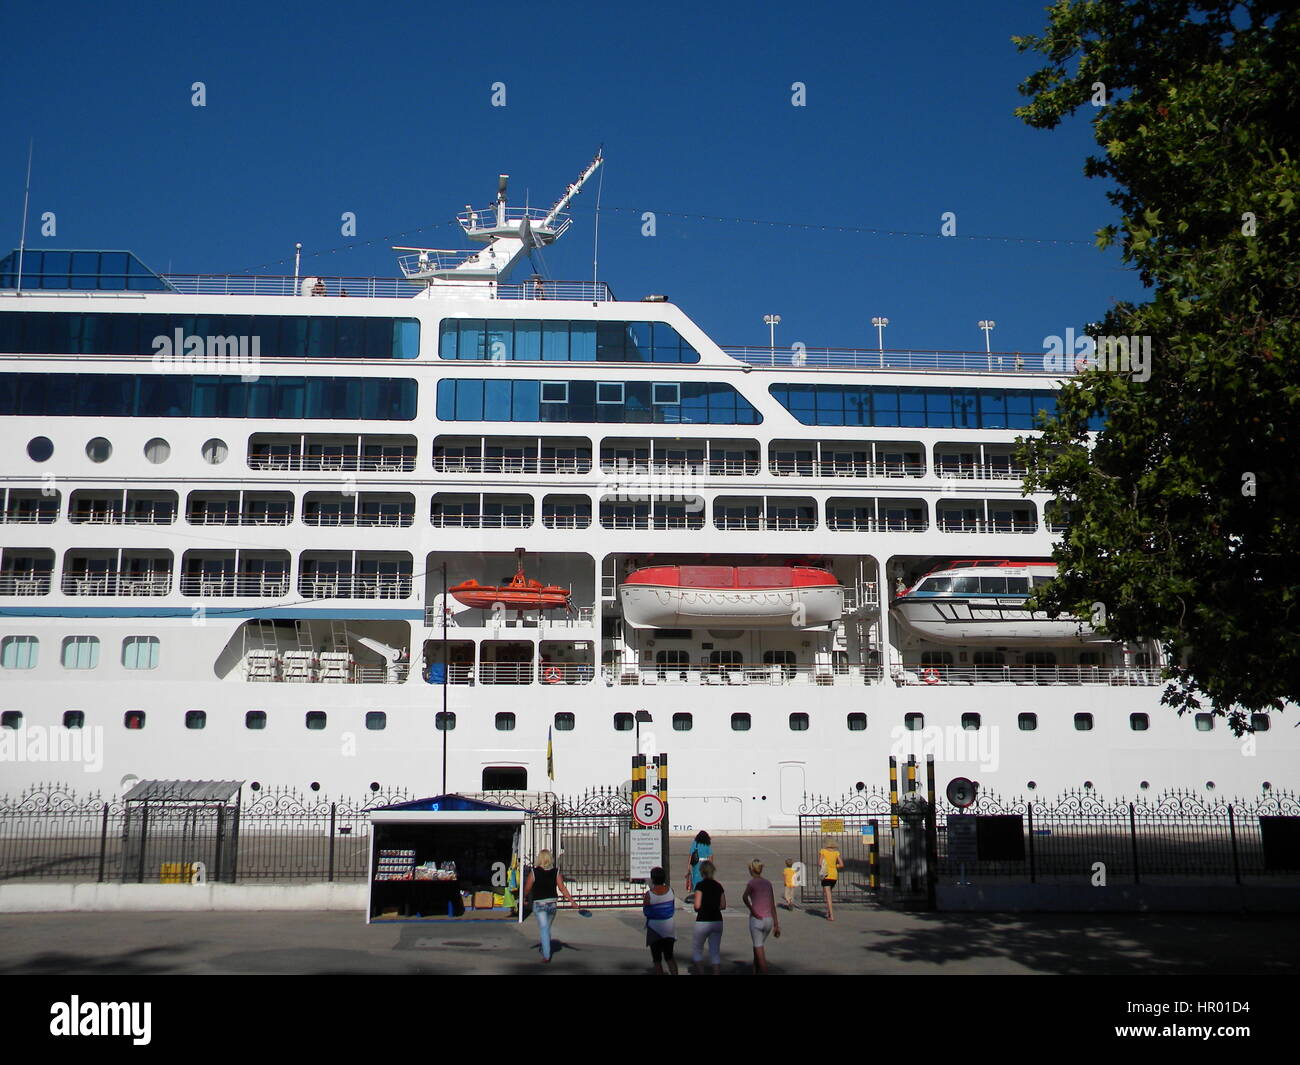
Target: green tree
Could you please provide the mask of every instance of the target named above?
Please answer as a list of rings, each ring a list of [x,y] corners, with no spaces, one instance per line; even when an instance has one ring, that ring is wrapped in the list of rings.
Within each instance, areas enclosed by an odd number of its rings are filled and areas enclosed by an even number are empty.
[[[1025,488],[1052,492],[1071,513],[1070,529],[1055,553],[1061,576],[1039,596],[1043,608],[1087,617],[1097,602],[1105,607],[1105,630],[1118,640],[1158,640],[1171,663],[1162,702],[1183,712],[1209,704],[1238,734],[1250,728],[1249,714],[1300,702],[1300,357],[1296,341],[1300,272],[1294,228],[1300,182],[1300,18],[1293,3],[1198,0],[1058,0],[1043,35],[1013,38],[1020,50],[1041,53],[1048,61],[1019,87],[1031,101],[1015,113],[1033,127],[1050,129],[1078,110],[1089,116],[1101,154],[1087,158],[1084,174],[1108,180],[1120,220],[1098,231],[1101,248],[1116,242],[1151,294],[1148,302],[1113,306],[1085,331],[1095,336],[1150,337],[1150,375],[1122,373],[1102,360],[1067,383],[1041,438],[1022,442],[1022,458],[1032,471]],[[1105,430],[1091,439],[1086,421],[1104,413]]]

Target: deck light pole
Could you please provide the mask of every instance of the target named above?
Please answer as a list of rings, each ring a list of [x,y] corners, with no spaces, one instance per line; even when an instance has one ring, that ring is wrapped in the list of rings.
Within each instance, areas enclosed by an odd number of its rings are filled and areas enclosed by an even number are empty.
[[[873,326],[877,327],[878,335],[878,345],[880,357],[880,367],[883,368],[883,329],[889,325],[889,319],[886,317],[873,317],[871,321]]]
[[[775,362],[774,357],[775,353],[774,334],[775,326],[781,322],[781,316],[778,314],[765,314],[763,320],[769,327],[771,353],[774,366]]]
[[[447,717],[448,703],[448,687],[451,681],[447,627],[448,619],[448,578],[447,563],[444,559],[441,566],[442,572],[443,591],[441,607],[442,613],[443,681],[442,718],[442,785],[440,794],[447,795],[447,738],[449,722]]]
[[[982,320],[978,322],[978,327],[985,333],[986,351],[987,367],[991,372],[991,357],[990,336],[992,329],[996,327],[996,322],[992,320]]]

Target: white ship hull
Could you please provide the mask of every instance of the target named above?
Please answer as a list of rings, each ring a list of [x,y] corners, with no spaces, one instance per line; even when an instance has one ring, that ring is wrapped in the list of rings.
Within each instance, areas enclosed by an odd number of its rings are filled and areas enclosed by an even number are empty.
[[[636,628],[689,628],[694,626],[724,629],[811,628],[838,622],[844,613],[844,590],[839,586],[735,591],[722,589],[712,590],[624,584],[619,590],[624,622]]]
[[[990,600],[967,600],[936,598],[897,601],[890,610],[919,635],[941,642],[984,646],[1035,643],[1062,645],[1096,642],[1102,639],[1087,624],[1074,619],[1061,618],[1053,619],[1044,613],[1025,610],[1020,599]]]

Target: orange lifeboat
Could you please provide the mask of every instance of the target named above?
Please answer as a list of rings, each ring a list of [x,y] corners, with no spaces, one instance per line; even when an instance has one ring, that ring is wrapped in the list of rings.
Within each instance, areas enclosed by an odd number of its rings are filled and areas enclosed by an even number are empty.
[[[518,567],[515,576],[504,584],[493,586],[483,585],[472,579],[450,587],[449,594],[457,601],[468,608],[490,609],[499,602],[507,609],[522,611],[531,610],[570,609],[570,590],[554,585],[546,585],[539,581],[527,578],[523,566],[523,553],[520,549]]]

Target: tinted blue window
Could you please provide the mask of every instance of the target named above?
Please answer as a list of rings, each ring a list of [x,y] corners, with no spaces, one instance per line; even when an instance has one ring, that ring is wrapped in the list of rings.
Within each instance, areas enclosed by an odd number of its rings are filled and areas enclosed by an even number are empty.
[[[538,421],[540,414],[540,383],[536,381],[516,381],[513,388],[512,407],[512,421]]]
[[[437,385],[436,417],[441,421],[455,421],[456,381],[442,380]]]
[[[568,381],[568,402],[541,402],[539,381],[470,380],[439,382],[437,412],[441,421],[589,422],[638,423],[761,424],[761,416],[735,389],[725,383],[685,382],[680,384],[680,404],[652,403],[654,381],[621,382],[623,401],[596,403],[596,381]]]
[[[462,380],[457,382],[456,393],[455,416],[456,420],[464,420],[479,421],[483,419],[484,402],[483,400],[484,380]]]
[[[542,327],[542,359],[548,361],[568,361],[570,357],[570,331],[568,322],[543,322]]]
[[[512,421],[512,407],[511,400],[512,382],[508,381],[490,380],[484,383],[483,390],[484,394],[482,419],[490,421]]]
[[[1007,428],[1006,407],[1006,396],[1003,390],[980,390],[979,399],[980,419],[979,423],[981,428]]]
[[[275,404],[278,418],[302,418],[306,416],[304,408],[305,386],[304,380],[300,378],[280,378],[275,380]]]
[[[441,359],[458,359],[458,347],[459,325],[458,321],[453,319],[444,319],[440,326],[438,355]]]
[[[926,423],[925,416],[925,390],[911,387],[898,389],[899,401],[899,425],[906,427],[924,427]]]
[[[1030,393],[1018,390],[1014,390],[1007,393],[1007,424],[1008,428],[1025,429],[1033,428],[1033,412],[1031,408]]]
[[[515,323],[514,355],[515,359],[525,361],[540,361],[542,357],[542,331],[540,322],[519,321]]]

